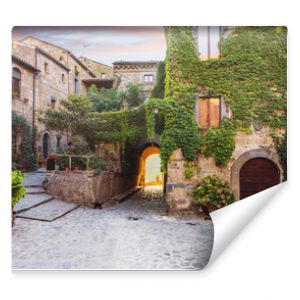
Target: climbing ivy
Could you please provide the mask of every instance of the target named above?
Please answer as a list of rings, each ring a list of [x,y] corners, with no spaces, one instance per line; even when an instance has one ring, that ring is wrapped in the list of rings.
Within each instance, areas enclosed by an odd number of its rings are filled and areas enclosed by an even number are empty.
[[[287,66],[287,46],[286,41],[287,29],[283,27],[238,27],[233,30],[226,39],[221,40],[220,45],[221,54],[218,60],[200,61],[191,27],[166,27],[167,54],[165,64],[165,99],[151,99],[148,104],[146,116],[148,137],[153,140],[155,133],[155,118],[153,112],[156,107],[164,117],[164,130],[161,136],[161,153],[162,163],[167,163],[174,149],[181,148],[186,160],[194,160],[201,145],[201,152],[206,156],[214,156],[217,165],[225,166],[229,160],[235,147],[235,136],[237,131],[251,132],[251,126],[254,122],[271,128],[275,131],[286,132],[286,96],[287,84],[286,80]],[[210,128],[204,133],[199,133],[199,128],[194,119],[194,112],[196,89],[206,96],[223,95],[227,105],[232,111],[232,120],[223,119],[219,127]],[[283,160],[282,164],[286,165],[283,150],[277,150]]]
[[[212,127],[207,130],[203,137],[203,154],[206,156],[213,156],[217,165],[222,166],[226,166],[231,157],[233,151],[235,147],[235,141],[234,136],[235,138],[236,122],[233,121],[235,120],[223,119],[219,127]]]
[[[162,99],[164,98],[165,90],[165,83],[164,85],[165,77],[165,62],[163,61],[161,62],[159,62],[157,66],[156,79],[156,83],[151,93],[151,98],[158,98]]]
[[[36,169],[37,165],[35,153],[33,146],[34,143],[33,136],[32,126],[28,122],[24,116],[20,115],[16,112],[12,110],[12,131],[16,134],[20,134],[21,138],[20,151],[20,157],[17,158],[15,162],[19,168],[31,171]]]

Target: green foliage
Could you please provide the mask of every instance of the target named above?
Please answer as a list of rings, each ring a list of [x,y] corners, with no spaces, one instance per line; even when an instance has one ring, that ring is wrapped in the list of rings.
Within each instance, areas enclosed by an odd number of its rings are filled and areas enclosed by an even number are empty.
[[[88,96],[92,104],[90,111],[93,112],[118,111],[125,108],[131,108],[139,106],[143,103],[143,99],[141,96],[141,89],[139,85],[129,84],[125,91],[118,91],[118,87],[116,86],[110,89],[103,88],[99,89],[94,85],[91,86],[88,91]]]
[[[198,125],[195,123],[193,110],[189,109],[175,100],[170,99],[166,100],[168,105],[165,111],[165,129],[161,137],[161,149],[162,171],[164,171],[164,164],[168,162],[170,157],[174,150],[181,148],[183,155],[187,161],[191,161],[195,159],[201,144],[201,138]]]
[[[16,112],[12,110],[12,131],[16,134],[20,134],[21,138],[20,151],[20,156],[13,156],[13,168],[21,168],[30,171],[36,170],[37,166],[36,158],[34,148],[33,149],[34,141],[32,127],[28,122],[24,116],[20,115]],[[16,148],[12,150],[16,153]],[[14,147],[17,145],[13,145]]]
[[[186,179],[190,179],[194,176],[193,163],[191,162],[186,162],[184,165],[184,175]]]
[[[156,79],[156,83],[151,93],[151,98],[156,98],[163,99],[165,94],[165,62],[161,61],[163,62],[159,62],[157,66]]]
[[[221,54],[221,58],[217,60],[199,61],[195,66],[195,72],[197,72],[196,81],[197,85],[201,87],[204,92],[211,93],[224,96],[233,113],[233,118],[240,122],[240,128],[246,128],[250,126],[253,121],[274,128],[286,128],[286,95],[287,83],[286,79],[287,69],[286,27],[238,27],[225,39],[220,42]]]
[[[23,180],[25,177],[25,175],[21,172],[16,170],[12,172],[12,209],[19,201],[19,200],[25,197],[26,191],[26,189],[23,184]]]
[[[192,27],[171,27],[165,27],[166,40],[167,44],[166,62],[165,71],[166,72],[165,79],[165,97],[172,97],[178,101],[187,104],[194,96],[196,87],[195,82],[195,68],[199,61],[198,51],[195,45],[195,42],[192,35]]]
[[[234,136],[235,138],[236,125],[234,121],[227,119],[223,119],[221,125],[218,127],[211,127],[204,133],[203,144],[203,148],[204,148],[203,152],[205,156],[214,156],[216,165],[222,166],[226,166],[231,157],[233,151],[235,147],[235,141]]]
[[[87,132],[87,140],[92,147],[96,142],[99,141],[116,142],[121,143],[123,150],[127,142],[135,144],[144,137],[146,136],[145,120],[145,109],[142,105],[140,107],[128,109],[124,109],[120,111],[114,112],[89,113],[86,119],[84,124],[85,132]]]
[[[229,182],[221,179],[214,175],[212,176],[205,176],[199,184],[194,188],[193,197],[193,201],[197,204],[207,207],[209,205],[213,205],[219,208],[223,207],[232,203],[236,200],[235,199],[230,186]]]
[[[106,88],[99,89],[94,85],[93,85],[89,88],[88,92],[88,96],[91,101],[92,105],[90,110],[95,112],[112,111],[117,111],[119,110],[121,105],[122,99],[119,94],[116,87],[114,87],[110,89],[104,89]]]
[[[96,174],[100,174],[103,170],[107,170],[112,166],[102,158],[97,156],[89,147],[86,143],[75,143],[72,147],[62,150],[58,151],[59,154],[70,155],[78,155],[89,156],[89,169],[93,170]],[[85,171],[87,168],[87,159],[83,157],[72,157],[72,170],[76,169]],[[57,163],[59,165],[59,169],[62,170],[69,166],[69,160],[67,156],[58,158]]]
[[[73,135],[79,134],[83,132],[83,124],[85,119],[87,115],[88,109],[90,108],[91,104],[90,100],[84,96],[72,95],[65,99],[60,100],[60,105],[58,109],[48,109],[45,111],[41,111],[39,117],[39,121],[44,124],[48,130],[55,130],[60,131],[66,134],[69,139],[72,139]]]
[[[284,135],[278,135],[273,137],[277,152],[280,158],[280,161],[283,168],[283,181],[286,181],[287,179],[287,133],[282,134]]]

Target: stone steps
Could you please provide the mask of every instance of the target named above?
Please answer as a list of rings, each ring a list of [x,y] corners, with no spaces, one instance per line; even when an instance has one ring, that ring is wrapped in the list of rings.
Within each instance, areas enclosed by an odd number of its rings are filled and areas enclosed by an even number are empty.
[[[19,213],[16,217],[18,218],[22,218],[41,221],[50,222],[51,222],[67,214],[75,209],[79,207],[79,205],[73,203],[65,202],[58,200],[54,199],[43,203],[25,211]]]
[[[17,214],[23,212],[32,208],[38,206],[54,199],[55,198],[45,193],[42,194],[28,194],[15,205],[14,210],[16,213]]]
[[[41,194],[45,193],[45,189],[41,186],[30,186],[28,187],[27,185],[26,189],[27,187],[27,191],[26,194],[31,194],[29,195],[36,194]]]

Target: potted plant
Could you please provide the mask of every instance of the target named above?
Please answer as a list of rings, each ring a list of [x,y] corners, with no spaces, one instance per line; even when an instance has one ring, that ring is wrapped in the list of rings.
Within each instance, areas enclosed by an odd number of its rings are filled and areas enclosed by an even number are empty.
[[[12,225],[13,225],[15,217],[14,206],[24,197],[26,193],[26,189],[23,184],[23,179],[25,178],[25,174],[17,170],[16,170],[12,172]]]
[[[202,180],[194,189],[193,196],[193,200],[196,204],[200,205],[203,210],[207,213],[228,205],[234,202],[235,200],[234,196],[231,189],[229,182],[221,179],[218,176],[215,175],[211,176],[205,176]]]

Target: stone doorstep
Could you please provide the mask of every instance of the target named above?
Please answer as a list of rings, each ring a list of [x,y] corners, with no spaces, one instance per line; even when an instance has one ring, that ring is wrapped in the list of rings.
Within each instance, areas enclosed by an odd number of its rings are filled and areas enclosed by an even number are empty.
[[[40,186],[35,186],[37,187],[27,187],[27,191],[26,194],[28,195],[37,194],[41,194],[45,193],[45,189],[44,188]]]
[[[137,192],[142,188],[139,187],[135,187],[129,190],[124,193],[115,195],[116,196],[113,196],[111,200],[112,200],[116,201],[120,203]]]

